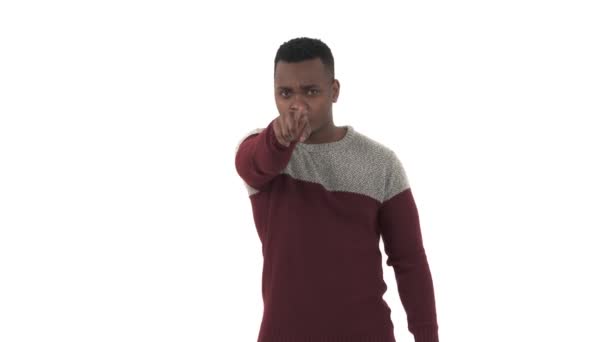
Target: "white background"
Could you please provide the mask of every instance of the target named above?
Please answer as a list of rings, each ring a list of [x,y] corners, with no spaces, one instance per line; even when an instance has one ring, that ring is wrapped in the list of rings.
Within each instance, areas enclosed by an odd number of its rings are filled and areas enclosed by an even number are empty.
[[[608,341],[608,294],[606,238],[608,199],[607,127],[608,103],[608,13],[602,1],[525,1],[324,2],[224,2],[170,1],[3,1],[0,5],[0,341],[255,341],[261,318],[261,245],[256,233],[246,190],[234,167],[234,146],[249,129],[266,126],[277,114],[272,91],[273,58],[280,43],[301,35],[324,40],[332,49],[342,90],[333,112],[336,125],[348,125],[395,150],[406,168],[419,209],[425,246],[435,285],[441,341]],[[393,269],[383,264],[397,342],[413,341],[396,290]]]

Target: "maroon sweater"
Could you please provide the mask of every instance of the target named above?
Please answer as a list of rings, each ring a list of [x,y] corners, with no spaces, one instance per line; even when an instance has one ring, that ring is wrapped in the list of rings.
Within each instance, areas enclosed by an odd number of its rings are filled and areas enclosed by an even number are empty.
[[[275,137],[271,122],[266,128],[253,130],[240,141],[235,152],[236,171],[244,182],[251,202],[254,222],[262,245],[263,267],[261,287],[264,309],[257,342],[395,342],[391,310],[383,298],[387,286],[383,278],[382,257],[378,241],[382,237],[388,265],[393,267],[400,298],[407,315],[408,330],[414,335],[416,342],[438,342],[438,332],[433,283],[422,239],[417,208],[402,164],[392,150],[347,126],[347,134],[340,141],[318,144],[292,142],[289,147],[281,145]]]

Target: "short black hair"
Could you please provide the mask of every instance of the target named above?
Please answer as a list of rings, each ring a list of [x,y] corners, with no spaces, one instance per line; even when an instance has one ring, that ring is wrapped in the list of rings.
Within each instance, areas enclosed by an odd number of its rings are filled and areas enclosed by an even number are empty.
[[[288,63],[297,62],[318,58],[320,58],[328,73],[329,77],[333,80],[335,76],[334,71],[334,60],[333,55],[329,47],[319,39],[304,37],[298,37],[283,43],[277,50],[274,62],[274,70],[276,74],[276,68],[279,61],[283,61]]]

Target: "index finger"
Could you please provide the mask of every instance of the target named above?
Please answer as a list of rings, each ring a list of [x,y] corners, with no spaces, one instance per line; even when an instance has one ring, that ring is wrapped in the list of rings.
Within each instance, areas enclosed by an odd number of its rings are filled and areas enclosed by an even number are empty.
[[[308,122],[308,113],[299,113],[296,120],[298,129],[299,131],[303,125],[304,127]]]

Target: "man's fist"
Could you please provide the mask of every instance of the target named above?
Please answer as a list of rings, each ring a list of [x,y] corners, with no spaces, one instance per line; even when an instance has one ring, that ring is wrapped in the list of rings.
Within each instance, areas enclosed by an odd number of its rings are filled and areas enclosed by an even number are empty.
[[[311,129],[308,118],[308,113],[300,111],[293,113],[290,112],[283,115],[279,115],[273,122],[272,126],[277,140],[283,145],[287,147],[294,141],[298,140],[300,142],[305,141],[311,133]]]

